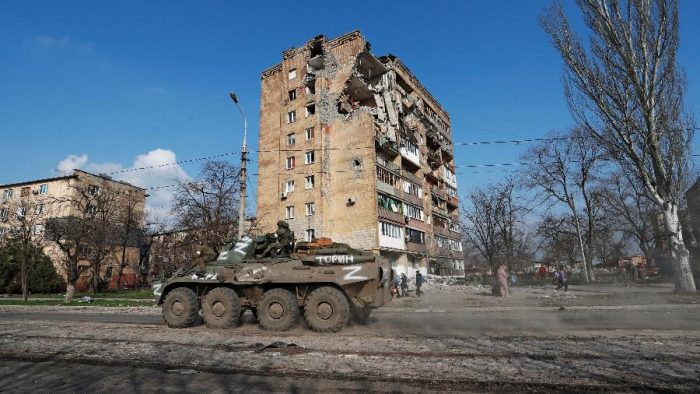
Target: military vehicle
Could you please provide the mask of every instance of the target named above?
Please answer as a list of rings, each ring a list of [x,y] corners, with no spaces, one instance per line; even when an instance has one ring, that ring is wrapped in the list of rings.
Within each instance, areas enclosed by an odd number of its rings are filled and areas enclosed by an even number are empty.
[[[360,323],[365,322],[373,309],[381,306],[391,299],[390,289],[393,272],[388,261],[371,253],[354,249],[346,244],[333,243],[327,238],[293,244],[285,251],[285,247],[269,248],[274,244],[274,235],[254,237],[247,236],[224,247],[216,260],[207,264],[204,270],[178,271],[166,281],[154,283],[152,287],[158,304],[162,305],[164,319],[169,327],[178,328],[190,326],[198,322],[200,311],[207,328],[226,328],[236,326],[240,317],[247,309],[252,311],[264,329],[279,331],[287,330],[294,326],[301,314],[312,331],[335,332],[341,330],[352,319]]]

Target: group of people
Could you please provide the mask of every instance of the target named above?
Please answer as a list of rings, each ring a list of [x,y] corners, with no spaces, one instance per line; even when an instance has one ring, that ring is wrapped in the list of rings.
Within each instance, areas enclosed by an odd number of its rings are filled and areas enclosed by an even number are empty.
[[[513,279],[514,274],[509,274],[507,266],[504,264],[500,264],[496,274],[496,280],[492,289],[493,294],[502,297],[510,297],[510,292],[508,284],[508,278],[511,277],[511,282],[514,284],[518,281]],[[556,290],[563,288],[565,292],[568,292],[568,274],[564,266],[565,265],[560,265],[558,269],[554,274],[554,277],[557,284]],[[547,271],[543,264],[538,272],[542,277],[546,277]]]
[[[394,275],[395,281],[394,285],[395,293],[397,297],[407,297],[409,294],[409,280],[408,276],[404,272],[399,276]],[[425,279],[420,271],[416,271],[415,281],[416,287],[416,296],[420,297],[423,293],[421,289],[422,285],[425,283]]]

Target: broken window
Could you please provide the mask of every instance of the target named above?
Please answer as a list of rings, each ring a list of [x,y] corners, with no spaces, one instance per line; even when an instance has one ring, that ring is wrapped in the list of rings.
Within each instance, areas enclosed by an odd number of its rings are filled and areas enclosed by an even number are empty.
[[[315,213],[315,206],[314,202],[308,202],[310,203],[306,203],[306,216],[313,216]]]
[[[310,151],[306,151],[305,153],[304,160],[305,164],[309,164],[314,163],[314,151],[312,150]]]
[[[295,133],[291,133],[287,135],[287,145],[294,145],[295,143]]]
[[[310,104],[307,104],[306,109],[306,116],[308,117],[314,115],[316,110],[316,107],[314,103]]]
[[[105,277],[111,279],[113,275],[113,267],[109,266],[111,267],[107,267],[106,270]]]
[[[315,230],[313,229],[307,229],[305,232],[305,240],[306,242],[310,242],[314,240],[315,238]]]
[[[294,123],[296,120],[296,111],[291,111],[287,113],[287,123]]]
[[[294,191],[294,180],[287,180],[285,184],[285,191],[286,193],[290,193]]]
[[[293,205],[291,206],[286,206],[285,211],[285,218],[288,219],[293,219],[294,217],[294,207]]]
[[[48,185],[46,184],[41,184],[39,190],[39,194],[44,195],[48,193]]]
[[[305,189],[313,189],[314,187],[315,180],[314,179],[314,175],[310,175],[305,177]]]
[[[3,200],[7,200],[12,198],[13,194],[13,190],[11,189],[7,189],[3,191]]]
[[[44,209],[44,204],[37,204],[35,207],[35,214],[38,215],[42,214]]]
[[[22,188],[21,189],[20,196],[22,197],[26,197],[30,195],[30,187],[24,187]]]
[[[314,95],[315,93],[315,80],[310,80],[305,86],[305,93],[308,95]]]
[[[40,224],[32,226],[32,232],[34,235],[38,235],[43,234],[45,230],[45,226]]]
[[[293,90],[289,90],[288,93],[289,101],[292,101],[296,99],[296,89],[291,89]]]
[[[385,209],[389,210],[395,213],[401,213],[402,209],[402,202],[399,200],[384,194],[378,193],[378,206]]]
[[[295,68],[288,71],[288,79],[291,80],[295,79],[297,75],[297,71],[296,68]]]
[[[406,238],[407,242],[422,244],[425,244],[425,233],[421,231],[406,227]]]
[[[6,233],[6,228],[2,227],[0,227],[0,239],[4,237]]]
[[[92,205],[88,205],[86,209],[86,213],[90,215],[96,215],[98,211],[98,210],[97,206]]]
[[[356,157],[352,159],[352,166],[353,170],[361,170],[362,168],[362,162],[361,158],[357,157]]]
[[[285,167],[287,170],[295,168],[295,156],[291,156],[286,158],[286,167]]]
[[[312,127],[308,127],[310,128],[305,129],[305,138],[307,141],[313,139],[314,137],[314,128]]]
[[[9,212],[8,208],[3,208],[1,209],[0,210],[0,220],[5,221],[9,220],[8,219],[8,216]]]
[[[88,188],[88,193],[93,196],[97,196],[99,194],[100,188],[99,186],[91,185],[89,185]]]

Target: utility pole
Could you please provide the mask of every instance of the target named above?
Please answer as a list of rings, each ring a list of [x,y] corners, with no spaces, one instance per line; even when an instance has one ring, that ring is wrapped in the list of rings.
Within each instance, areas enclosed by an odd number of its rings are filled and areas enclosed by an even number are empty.
[[[244,235],[245,211],[246,207],[247,185],[247,120],[245,114],[240,106],[236,95],[233,91],[228,94],[234,103],[235,103],[243,118],[244,124],[244,131],[243,142],[241,148],[240,186],[239,210],[238,233],[238,239],[242,239]]]

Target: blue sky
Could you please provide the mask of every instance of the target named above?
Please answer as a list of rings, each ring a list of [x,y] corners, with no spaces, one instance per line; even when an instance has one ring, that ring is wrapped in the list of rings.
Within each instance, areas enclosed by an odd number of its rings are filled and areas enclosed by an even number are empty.
[[[512,1],[292,2],[265,1],[239,5],[231,1],[122,1],[118,2],[66,1],[7,2],[0,14],[0,91],[0,184],[56,175],[58,163],[76,163],[91,171],[110,171],[225,153],[240,148],[241,117],[226,95],[235,89],[250,120],[251,143],[256,144],[261,70],[279,62],[283,51],[321,33],[330,38],[360,28],[377,55],[391,53],[399,56],[451,114],[454,142],[538,137],[550,130],[567,128],[572,123],[562,95],[560,80],[561,63],[538,24],[538,17],[550,1]],[[700,113],[700,27],[691,19],[700,15],[700,2],[683,1],[681,7],[682,42],[678,60],[688,75],[687,107],[694,115]],[[457,165],[517,162],[527,145],[456,147]],[[128,173],[132,181],[148,187],[172,184],[175,179],[196,174],[199,167],[195,164],[156,172]],[[472,187],[502,178],[507,171],[479,172],[461,170],[458,176],[462,196]],[[566,3],[570,16],[579,19],[572,1]],[[167,201],[167,191],[155,200]]]

